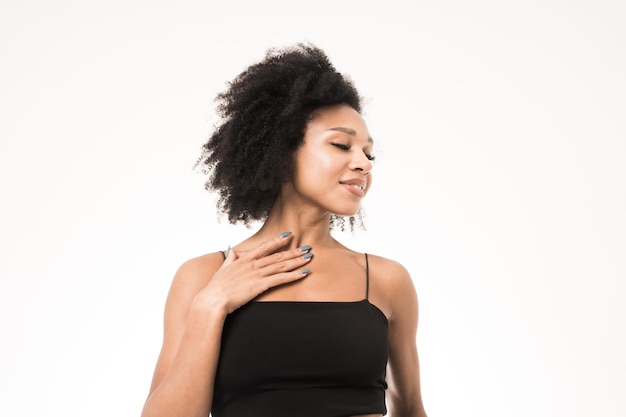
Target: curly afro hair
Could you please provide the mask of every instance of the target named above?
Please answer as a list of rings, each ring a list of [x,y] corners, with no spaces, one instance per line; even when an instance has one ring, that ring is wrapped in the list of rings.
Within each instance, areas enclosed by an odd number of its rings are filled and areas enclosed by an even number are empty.
[[[197,163],[209,176],[204,188],[218,192],[217,206],[220,212],[227,215],[230,224],[242,223],[249,226],[252,221],[265,220],[283,184],[289,179],[293,169],[293,159],[295,152],[302,142],[308,124],[314,111],[320,107],[337,104],[347,104],[361,114],[361,97],[350,79],[336,71],[324,52],[313,45],[301,43],[287,48],[267,50],[264,60],[250,66],[229,83],[226,90],[217,96],[217,111],[221,121],[203,147],[203,152]]]

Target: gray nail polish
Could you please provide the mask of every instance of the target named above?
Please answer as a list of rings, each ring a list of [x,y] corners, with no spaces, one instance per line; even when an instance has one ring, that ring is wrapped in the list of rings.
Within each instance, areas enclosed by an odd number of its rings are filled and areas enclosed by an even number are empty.
[[[301,257],[305,259],[310,259],[313,255],[314,254],[310,252],[305,254]]]
[[[301,247],[298,249],[302,252],[306,252],[310,250],[311,248],[311,246],[310,245],[306,245]]]
[[[289,231],[285,232],[284,232],[280,234],[281,239],[282,238],[285,238],[291,235],[293,233]]]
[[[311,272],[311,270],[309,269],[304,269],[300,271],[302,272],[301,273],[304,275],[305,275]]]

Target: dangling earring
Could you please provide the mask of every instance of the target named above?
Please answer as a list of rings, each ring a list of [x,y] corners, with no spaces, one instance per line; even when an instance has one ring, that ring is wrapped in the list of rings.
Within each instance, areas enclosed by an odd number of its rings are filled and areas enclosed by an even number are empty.
[[[365,231],[366,229],[364,222],[364,218],[365,216],[361,206],[358,211],[355,215],[348,217],[348,224],[351,232],[354,232],[356,228]],[[339,228],[342,232],[346,232],[346,217],[337,215],[331,213],[330,217],[329,226],[330,231],[336,229],[334,228]]]
[[[366,227],[364,222],[365,214],[361,206],[358,211],[354,216],[350,217],[350,221],[351,229],[353,232],[355,228],[355,225],[359,229],[365,231]]]
[[[343,232],[344,230],[345,232],[345,219],[343,216],[339,216],[335,214],[331,213],[330,218],[329,224],[329,228],[331,231],[337,228]]]

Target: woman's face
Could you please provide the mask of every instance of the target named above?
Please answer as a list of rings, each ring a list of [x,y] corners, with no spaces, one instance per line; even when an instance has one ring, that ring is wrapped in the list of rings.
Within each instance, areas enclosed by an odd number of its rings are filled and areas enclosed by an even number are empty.
[[[311,121],[308,125],[301,145],[296,152],[293,179],[291,184],[296,195],[305,201],[337,215],[350,216],[356,213],[371,184],[373,142],[363,119],[359,113],[348,105],[333,105],[316,110]]]

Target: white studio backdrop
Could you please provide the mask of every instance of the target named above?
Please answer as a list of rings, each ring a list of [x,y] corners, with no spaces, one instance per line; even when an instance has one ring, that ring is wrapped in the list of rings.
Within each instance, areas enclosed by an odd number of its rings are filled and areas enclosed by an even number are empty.
[[[374,186],[364,205],[368,231],[337,236],[355,249],[400,260],[412,274],[420,300],[420,329],[418,333],[424,402],[430,416],[520,416],[626,416],[623,396],[626,389],[625,329],[626,265],[626,54],[625,3],[620,1],[343,1],[294,2],[128,1],[97,2],[13,0],[0,4],[0,332],[0,416],[139,416],[160,345],[163,304],[174,271],[186,259],[236,243],[252,231],[217,222],[212,198],[202,187],[204,178],[191,169],[215,120],[213,97],[245,66],[262,58],[266,49],[308,40],[325,49],[339,71],[349,74],[366,98],[365,115],[377,147]]]

